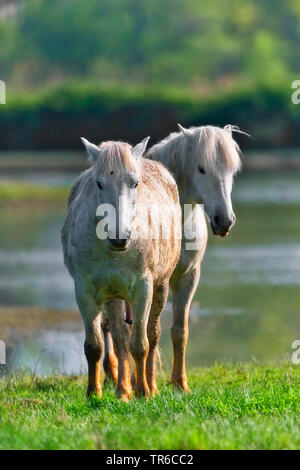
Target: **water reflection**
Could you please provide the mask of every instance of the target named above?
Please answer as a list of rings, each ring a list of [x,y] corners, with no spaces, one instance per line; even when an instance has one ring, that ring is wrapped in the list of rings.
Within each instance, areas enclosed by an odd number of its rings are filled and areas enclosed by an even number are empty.
[[[202,283],[223,285],[224,286],[232,283],[255,284],[288,285],[300,285],[300,244],[282,245],[277,244],[269,246],[239,246],[208,249],[206,264],[206,272],[203,277]]]
[[[48,331],[41,331],[37,337],[32,340],[27,340],[19,341],[13,349],[11,357],[11,361],[18,369],[27,370],[40,375],[64,374],[69,375],[76,375],[82,373],[86,373],[87,367],[83,351],[84,335],[83,331],[65,331],[52,330]]]
[[[62,254],[58,240],[57,245],[51,249],[43,248],[32,250],[16,250],[10,251],[0,250],[1,267],[0,272],[0,292],[2,303],[14,305],[36,305],[61,309],[67,309],[76,308],[73,283],[64,266]]]
[[[251,173],[245,174],[238,179],[238,183],[233,190],[233,198],[244,204],[255,204],[259,205],[264,204],[278,205],[276,204],[285,205],[299,203],[300,201],[299,171],[290,172],[280,171],[282,172],[271,173],[273,172]]]

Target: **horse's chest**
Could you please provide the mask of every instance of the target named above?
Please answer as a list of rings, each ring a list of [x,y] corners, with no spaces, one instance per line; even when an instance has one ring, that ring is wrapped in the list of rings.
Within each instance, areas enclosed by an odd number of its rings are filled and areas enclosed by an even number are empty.
[[[128,262],[128,266],[125,262],[123,264],[102,258],[102,260],[93,264],[90,274],[90,279],[95,288],[98,293],[99,298],[107,298],[107,299],[116,297],[127,298],[131,297],[136,282],[140,275],[139,271],[134,271]]]

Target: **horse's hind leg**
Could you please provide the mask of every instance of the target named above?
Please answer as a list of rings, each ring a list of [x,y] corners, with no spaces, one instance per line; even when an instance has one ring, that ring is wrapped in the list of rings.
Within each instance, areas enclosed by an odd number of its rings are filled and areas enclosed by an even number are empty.
[[[188,319],[190,307],[195,291],[197,287],[200,275],[200,264],[199,264],[185,274],[174,280],[172,278],[171,286],[173,294],[173,324],[171,329],[171,333],[174,355],[173,360],[172,383],[177,387],[185,391],[190,391],[187,382],[187,378],[185,366],[185,353],[188,336]]]
[[[152,396],[156,395],[158,391],[156,383],[156,363],[158,351],[158,344],[161,332],[160,321],[160,317],[163,310],[166,304],[168,295],[168,284],[166,285],[162,285],[154,288],[152,304],[148,322],[147,331],[148,338],[149,344],[149,351],[146,366],[147,382]]]
[[[112,381],[115,386],[117,385],[118,375],[118,360],[116,355],[111,333],[110,329],[109,318],[103,315],[101,326],[103,334],[105,350],[105,353],[103,362],[103,366],[105,374],[105,381]]]
[[[80,286],[81,287],[75,286],[76,299],[81,313],[85,328],[85,332],[86,336],[85,340],[84,349],[88,364],[88,379],[87,396],[94,394],[101,396],[102,393],[100,380],[101,368],[101,358],[103,350],[103,342],[100,325],[100,319],[101,315],[99,312],[93,296]]]
[[[149,344],[147,334],[147,326],[152,300],[153,290],[152,281],[148,279],[143,279],[136,288],[136,291],[131,305],[133,317],[133,323],[130,344],[130,350],[135,362],[136,372],[136,384],[135,391],[137,396],[143,396],[148,397],[150,394],[146,376],[146,361],[149,350]]]
[[[116,350],[118,361],[118,377],[116,395],[127,402],[132,397],[132,393],[130,373],[130,330],[129,326],[125,321],[125,317],[124,302],[120,300],[112,300],[105,303],[103,308],[104,308],[105,313],[109,318],[113,340]]]

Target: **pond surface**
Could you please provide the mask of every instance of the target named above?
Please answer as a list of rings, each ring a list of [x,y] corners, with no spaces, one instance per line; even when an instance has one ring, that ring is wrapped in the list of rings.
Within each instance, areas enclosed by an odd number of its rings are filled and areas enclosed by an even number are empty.
[[[225,360],[270,360],[292,356],[291,344],[296,339],[300,339],[300,172],[287,172],[267,173],[247,172],[237,177],[233,193],[234,208],[237,216],[237,222],[230,236],[225,239],[220,239],[211,235],[202,268],[202,275],[192,308],[187,360],[189,366],[197,366]],[[56,371],[63,373],[79,373],[87,368],[82,354],[83,346],[83,331],[79,315],[78,322],[68,322],[68,316],[65,310],[77,310],[73,289],[73,283],[64,266],[60,241],[60,232],[66,208],[51,205],[43,207],[0,207],[0,305],[5,306],[39,306],[60,310],[64,323],[40,329],[28,337],[13,343],[13,359],[16,367],[27,367],[37,372],[49,373]],[[18,177],[34,184],[59,185],[69,184],[76,176],[70,173],[48,175],[28,174]],[[164,314],[161,345],[164,364],[169,367],[171,363],[171,345],[169,337],[171,311],[169,303]],[[18,332],[17,321],[14,332]]]

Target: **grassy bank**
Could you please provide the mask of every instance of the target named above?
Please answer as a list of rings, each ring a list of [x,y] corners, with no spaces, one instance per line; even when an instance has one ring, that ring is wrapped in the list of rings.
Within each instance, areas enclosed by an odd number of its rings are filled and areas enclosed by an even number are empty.
[[[38,204],[49,203],[66,202],[70,189],[66,187],[46,186],[20,182],[1,182],[0,187],[0,205],[7,204],[21,203],[23,204],[32,203],[36,205]]]
[[[54,328],[62,330],[70,328],[70,324],[81,325],[81,320],[79,312],[70,311],[64,310],[64,311],[39,307],[35,306],[29,307],[12,307],[0,306],[0,339],[8,342],[8,344],[19,338],[23,339],[30,337],[38,331]]]
[[[116,400],[112,387],[106,388],[102,399],[93,398],[89,402],[84,397],[86,377],[52,377],[44,379],[35,377],[13,377],[0,379],[0,449],[300,449],[300,367],[284,363],[277,365],[221,365],[195,370],[189,374],[192,393],[187,396],[175,391],[166,381],[160,383],[160,395],[148,401],[133,399],[129,404]]]

